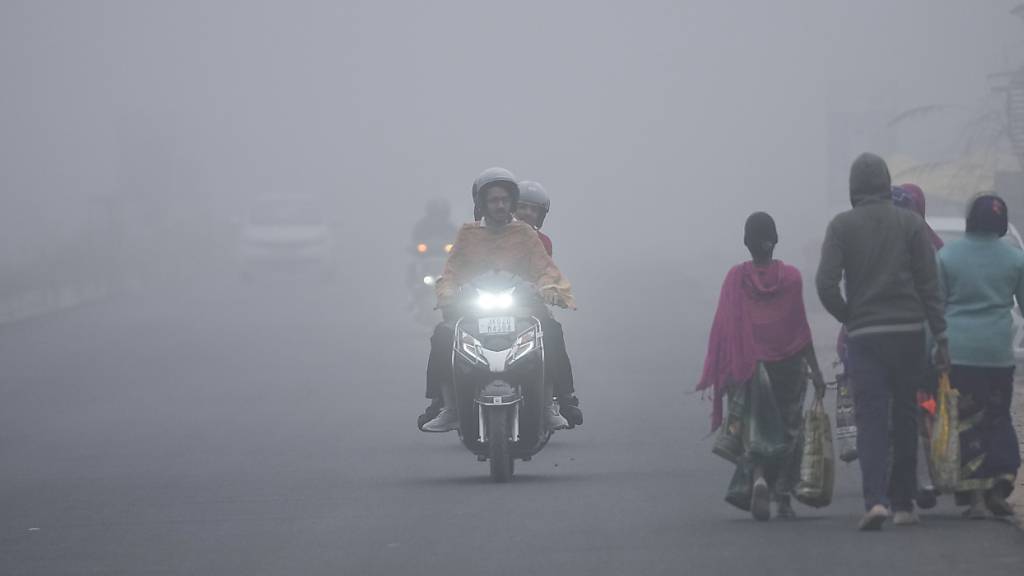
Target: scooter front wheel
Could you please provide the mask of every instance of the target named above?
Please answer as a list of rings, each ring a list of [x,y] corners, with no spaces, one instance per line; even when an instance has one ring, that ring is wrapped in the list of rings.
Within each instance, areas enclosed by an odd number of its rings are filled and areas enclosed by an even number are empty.
[[[502,408],[490,409],[487,415],[487,434],[489,449],[490,474],[493,481],[500,483],[510,482],[514,473],[514,459],[511,455],[510,446],[510,423],[509,419],[510,409],[502,406]]]

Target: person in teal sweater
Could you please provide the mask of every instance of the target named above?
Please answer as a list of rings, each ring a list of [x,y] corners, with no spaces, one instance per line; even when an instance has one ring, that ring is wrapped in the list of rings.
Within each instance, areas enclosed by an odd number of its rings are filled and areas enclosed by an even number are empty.
[[[1013,511],[1006,501],[1013,489],[1017,471],[1021,463],[1018,440],[1012,423],[1011,410],[1015,368],[1012,308],[1024,301],[1024,252],[1000,240],[1008,232],[1008,211],[1004,201],[995,195],[981,195],[972,202],[967,219],[965,238],[946,245],[938,254],[940,283],[945,297],[949,344],[952,366],[950,373],[951,385],[960,392],[959,406],[961,459],[961,480],[957,490],[957,504],[970,506],[964,514],[969,518],[984,518],[990,513],[999,516],[1011,516]]]

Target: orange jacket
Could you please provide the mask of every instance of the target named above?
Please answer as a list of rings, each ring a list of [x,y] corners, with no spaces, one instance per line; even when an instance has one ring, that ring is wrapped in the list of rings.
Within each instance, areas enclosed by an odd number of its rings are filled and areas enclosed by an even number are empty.
[[[463,226],[458,233],[441,278],[436,285],[438,306],[446,306],[452,303],[459,286],[486,272],[500,270],[515,274],[532,283],[543,293],[556,292],[566,306],[574,309],[575,305],[570,284],[548,254],[536,231],[530,225],[517,221],[513,221],[505,226],[494,228],[486,226],[482,223],[470,223]]]
[[[549,256],[553,256],[553,245],[551,239],[545,234],[539,230],[537,232],[539,236],[541,241],[545,248]]]

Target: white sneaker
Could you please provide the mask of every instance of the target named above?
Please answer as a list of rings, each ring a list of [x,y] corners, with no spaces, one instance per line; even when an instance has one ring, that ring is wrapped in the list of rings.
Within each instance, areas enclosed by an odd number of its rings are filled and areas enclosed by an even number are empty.
[[[896,511],[893,515],[893,525],[904,526],[915,525],[920,524],[920,518],[915,511]]]
[[[441,433],[459,429],[459,419],[456,411],[448,408],[442,408],[437,417],[424,424],[422,430],[426,432],[430,432]]]
[[[881,505],[874,505],[863,517],[859,525],[859,530],[864,531],[876,531],[881,530],[882,526],[889,516],[889,512],[887,508]]]

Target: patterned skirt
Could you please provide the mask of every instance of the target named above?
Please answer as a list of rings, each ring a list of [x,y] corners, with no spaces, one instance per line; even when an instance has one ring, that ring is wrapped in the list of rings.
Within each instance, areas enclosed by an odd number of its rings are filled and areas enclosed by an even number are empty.
[[[954,365],[950,374],[952,386],[959,391],[959,424],[961,455],[961,480],[958,486],[957,503],[967,504],[969,492],[999,489],[1003,497],[1010,496],[1021,461],[1020,449],[1011,414],[1014,374],[1014,367],[986,367]]]

